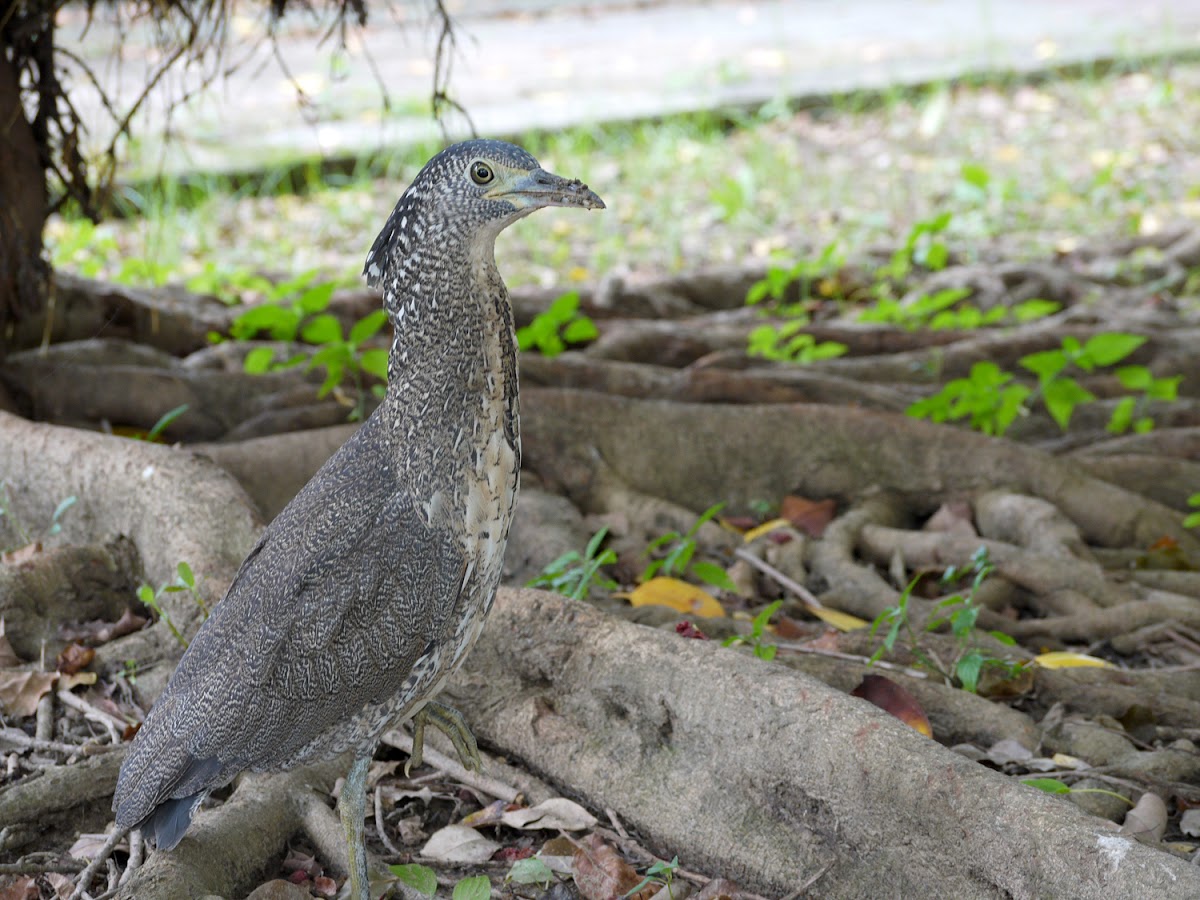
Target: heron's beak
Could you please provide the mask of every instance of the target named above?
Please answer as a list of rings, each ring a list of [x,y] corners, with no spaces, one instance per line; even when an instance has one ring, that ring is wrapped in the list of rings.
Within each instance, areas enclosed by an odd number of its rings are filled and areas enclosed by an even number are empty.
[[[502,199],[511,203],[519,209],[535,209],[549,206],[576,207],[587,209],[604,209],[606,204],[579,179],[570,180],[537,168],[524,173],[509,181],[499,184],[484,195],[489,199]]]

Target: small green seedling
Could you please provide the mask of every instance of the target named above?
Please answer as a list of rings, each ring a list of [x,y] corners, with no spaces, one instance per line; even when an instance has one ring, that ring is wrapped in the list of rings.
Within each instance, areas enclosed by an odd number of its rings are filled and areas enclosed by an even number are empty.
[[[170,425],[188,411],[189,404],[183,404],[168,411],[161,416],[146,434],[144,440],[148,442],[156,442]]]
[[[544,587],[561,594],[572,600],[585,600],[593,588],[611,591],[619,587],[616,582],[600,574],[601,567],[617,563],[617,555],[612,549],[599,550],[608,532],[607,526],[597,531],[590,539],[582,555],[577,551],[569,551],[548,564],[539,575],[527,582],[526,587]]]
[[[177,566],[176,580],[162,585],[156,591],[150,584],[143,584],[138,588],[137,595],[141,602],[156,613],[165,624],[171,633],[184,647],[188,647],[188,642],[175,625],[162,605],[162,596],[167,593],[186,592],[190,593],[194,601],[200,608],[204,618],[208,618],[209,610],[197,590],[195,577],[188,563],[181,561]]]
[[[705,561],[692,561],[697,548],[696,535],[701,527],[716,516],[725,504],[715,504],[704,511],[690,529],[682,535],[675,531],[668,532],[652,541],[642,553],[642,557],[649,557],[657,551],[666,549],[665,556],[650,561],[640,576],[640,581],[647,581],[658,575],[682,578],[689,574],[710,585],[722,590],[737,591],[736,586],[725,571],[717,564]]]
[[[1187,502],[1190,507],[1196,508],[1196,511],[1189,513],[1185,518],[1183,524],[1185,528],[1196,528],[1200,527],[1200,492],[1192,495],[1188,498]]]
[[[752,621],[752,628],[750,636],[734,635],[727,638],[721,643],[724,648],[742,644],[750,645],[755,656],[760,659],[770,661],[775,657],[778,647],[765,640],[766,629],[770,619],[782,605],[783,601],[779,600],[770,604],[758,613]]]
[[[599,330],[592,319],[579,313],[580,297],[578,292],[572,291],[558,297],[547,310],[537,315],[531,323],[516,331],[520,351],[530,351],[535,349],[544,356],[552,357],[564,352],[568,344],[580,344],[595,340],[599,335]]]
[[[657,861],[648,868],[642,881],[622,896],[622,898],[627,898],[637,893],[650,884],[657,884],[665,886],[668,890],[668,897],[674,897],[671,890],[674,874],[680,865],[676,855],[671,862]]]
[[[1083,794],[1088,793],[1105,795],[1114,797],[1132,806],[1134,805],[1130,799],[1116,792],[1100,788],[1073,788],[1056,779],[1050,778],[1021,779],[1023,784],[1051,794]]]
[[[889,627],[883,641],[870,658],[871,665],[892,650],[902,631],[906,633],[910,650],[920,665],[939,674],[951,685],[956,681],[966,691],[976,693],[982,670],[986,667],[1002,667],[1010,676],[1018,671],[1023,665],[988,655],[971,642],[979,609],[974,596],[981,585],[994,570],[985,547],[981,547],[971,556],[971,565],[963,571],[953,566],[947,569],[941,579],[943,583],[953,582],[966,575],[973,575],[971,586],[966,596],[956,593],[934,604],[934,613],[925,624],[923,632],[931,633],[947,626],[956,640],[955,657],[946,664],[920,646],[919,637],[912,624],[909,609],[911,594],[917,583],[917,578],[910,582],[901,594],[896,606],[884,610],[871,625],[871,637],[884,625]],[[991,636],[1005,645],[1015,646],[1015,639],[1001,632],[991,631]]]

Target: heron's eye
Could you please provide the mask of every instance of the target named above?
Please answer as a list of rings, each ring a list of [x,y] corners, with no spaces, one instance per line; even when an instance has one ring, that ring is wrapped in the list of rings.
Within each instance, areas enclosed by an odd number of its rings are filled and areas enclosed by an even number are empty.
[[[476,184],[485,185],[493,181],[494,175],[492,168],[486,163],[482,161],[477,161],[471,164],[470,171],[471,178]]]

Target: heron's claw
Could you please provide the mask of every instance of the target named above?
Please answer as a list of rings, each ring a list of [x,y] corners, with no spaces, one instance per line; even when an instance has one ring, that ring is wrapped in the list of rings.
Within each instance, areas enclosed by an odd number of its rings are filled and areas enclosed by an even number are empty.
[[[477,743],[462,714],[453,708],[430,700],[412,719],[413,725],[413,747],[408,761],[405,766],[405,777],[409,776],[411,770],[420,766],[423,760],[424,731],[427,724],[431,724],[443,732],[453,744],[463,766],[470,771],[481,771],[482,762]]]

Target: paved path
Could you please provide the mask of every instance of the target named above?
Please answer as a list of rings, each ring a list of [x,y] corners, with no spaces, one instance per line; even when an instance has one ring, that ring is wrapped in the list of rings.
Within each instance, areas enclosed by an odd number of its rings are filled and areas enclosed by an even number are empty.
[[[500,135],[593,122],[921,82],[995,69],[1033,70],[1051,65],[1139,53],[1175,52],[1200,48],[1200,0],[748,0],[744,2],[665,2],[649,5],[611,0],[484,0],[459,0],[460,43],[451,86],[483,135]],[[390,114],[382,111],[380,86],[364,53],[335,54],[333,39],[318,43],[324,27],[303,15],[287,18],[279,54],[313,101],[305,110],[268,47],[232,49],[228,59],[245,58],[232,76],[176,111],[170,123],[175,139],[163,148],[165,98],[179,95],[184,79],[166,78],[135,125],[138,165],[173,170],[234,170],[318,155],[362,154],[434,136],[438,131],[418,109],[429,95],[434,34],[421,0],[372,0],[371,26],[351,43],[368,51],[394,105]],[[63,28],[59,41],[91,62],[103,82],[128,104],[155,57],[145,35],[135,30],[123,37],[124,67],[111,64],[112,32],[95,23],[81,43],[76,26]],[[101,122],[96,104],[81,96],[85,117]],[[232,32],[253,31],[253,21],[235,15]],[[256,11],[267,4],[254,0],[247,7]]]

